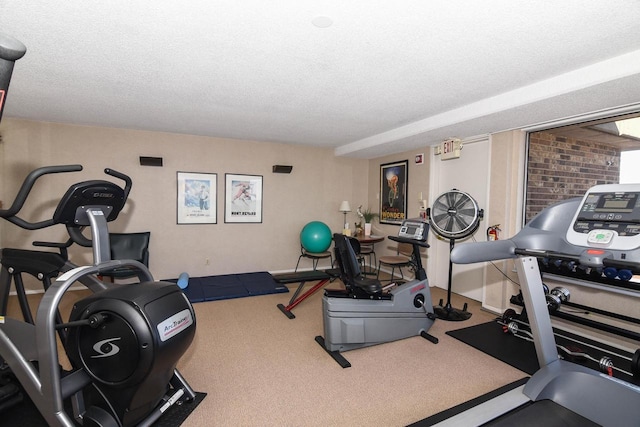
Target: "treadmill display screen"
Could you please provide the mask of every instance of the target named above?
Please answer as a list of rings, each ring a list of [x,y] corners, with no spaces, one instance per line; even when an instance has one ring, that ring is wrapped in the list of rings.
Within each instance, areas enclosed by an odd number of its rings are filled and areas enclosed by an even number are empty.
[[[595,209],[597,211],[604,211],[606,212],[610,211],[621,212],[633,212],[638,198],[638,193],[614,193],[612,194],[605,194],[600,196]]]
[[[588,233],[594,229],[599,229],[616,231],[620,236],[634,236],[639,234],[640,216],[640,192],[595,192],[587,195],[581,207],[576,221],[573,226],[573,230],[579,233]]]
[[[630,204],[629,205],[629,200],[604,200],[604,201],[602,208],[606,209],[604,210],[613,209],[620,209],[629,210]]]
[[[581,208],[579,219],[586,220],[600,220],[634,222],[640,222],[640,207],[638,203],[640,193],[634,192],[613,192],[611,193],[592,193],[587,196]]]

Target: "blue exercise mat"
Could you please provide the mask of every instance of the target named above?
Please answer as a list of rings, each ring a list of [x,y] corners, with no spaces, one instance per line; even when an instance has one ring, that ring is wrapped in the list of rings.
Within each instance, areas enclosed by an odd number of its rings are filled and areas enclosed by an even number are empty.
[[[256,272],[252,273],[233,274],[201,277],[189,277],[188,285],[183,291],[188,298],[192,303],[219,300],[277,293],[284,293],[289,292],[288,288],[284,285],[277,283],[269,272]],[[177,283],[178,279],[167,280],[167,281]]]

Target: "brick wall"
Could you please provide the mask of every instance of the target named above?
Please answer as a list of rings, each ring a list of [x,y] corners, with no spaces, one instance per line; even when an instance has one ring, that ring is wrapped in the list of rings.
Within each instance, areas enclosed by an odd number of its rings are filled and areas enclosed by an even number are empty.
[[[595,185],[619,182],[620,151],[613,146],[580,139],[562,137],[542,132],[536,132],[529,135],[526,194],[525,223],[530,220],[545,207],[555,202],[577,196],[582,196],[587,189]]]

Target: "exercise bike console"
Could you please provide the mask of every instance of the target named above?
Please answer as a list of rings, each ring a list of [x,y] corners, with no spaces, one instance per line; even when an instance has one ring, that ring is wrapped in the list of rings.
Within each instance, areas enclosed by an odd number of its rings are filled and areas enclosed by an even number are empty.
[[[421,220],[404,220],[400,228],[398,235],[399,238],[405,238],[424,242],[427,238],[428,230],[428,224]]]

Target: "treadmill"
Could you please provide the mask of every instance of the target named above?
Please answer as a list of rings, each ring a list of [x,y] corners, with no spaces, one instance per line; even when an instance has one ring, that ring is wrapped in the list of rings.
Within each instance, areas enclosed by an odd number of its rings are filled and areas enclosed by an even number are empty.
[[[621,282],[640,272],[640,184],[613,184],[593,186],[582,198],[571,199],[548,206],[511,239],[487,242],[471,242],[457,245],[451,253],[452,263],[465,264],[514,258],[540,368],[525,384],[436,424],[440,426],[555,426],[581,426],[598,425],[619,427],[640,425],[640,387],[598,371],[559,358],[551,323],[538,263],[538,259],[557,259],[569,261],[597,272],[605,269],[618,271]]]

